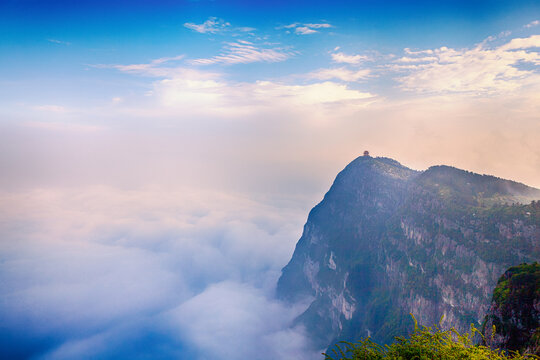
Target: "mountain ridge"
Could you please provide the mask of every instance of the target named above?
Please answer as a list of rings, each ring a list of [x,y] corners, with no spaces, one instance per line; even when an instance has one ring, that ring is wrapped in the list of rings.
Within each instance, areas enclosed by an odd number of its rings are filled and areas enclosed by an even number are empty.
[[[499,276],[508,266],[540,258],[540,214],[521,203],[523,199],[540,196],[540,190],[509,180],[473,173],[448,166],[434,166],[424,171],[412,170],[390,158],[360,156],[347,165],[337,176],[323,200],[311,210],[290,262],[284,267],[278,283],[277,294],[282,300],[293,301],[303,298],[313,299],[309,307],[294,323],[307,327],[316,348],[327,347],[334,339],[347,340],[369,336],[380,342],[389,342],[393,337],[409,330],[408,312],[414,313],[421,323],[430,324],[445,316],[444,325],[464,329],[472,322],[479,323],[489,303],[489,295]]]

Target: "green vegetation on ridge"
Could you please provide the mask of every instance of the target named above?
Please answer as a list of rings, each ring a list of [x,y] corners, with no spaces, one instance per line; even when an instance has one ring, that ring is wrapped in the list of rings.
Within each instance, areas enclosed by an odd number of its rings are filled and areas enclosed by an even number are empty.
[[[540,264],[535,262],[531,264],[523,264],[509,268],[500,278],[493,292],[492,303],[483,325],[483,332],[486,336],[486,343],[493,347],[534,353],[540,355],[540,310],[538,304],[540,304]]]
[[[408,337],[396,337],[394,342],[390,345],[381,346],[375,343],[368,338],[355,343],[340,342],[330,349],[330,353],[323,353],[325,360],[453,360],[457,359],[478,360],[507,360],[540,359],[537,355],[523,355],[516,352],[507,353],[484,346],[475,344],[475,337],[482,336],[479,330],[471,325],[471,331],[461,334],[454,329],[444,331],[436,327],[418,327],[415,319],[415,331]]]

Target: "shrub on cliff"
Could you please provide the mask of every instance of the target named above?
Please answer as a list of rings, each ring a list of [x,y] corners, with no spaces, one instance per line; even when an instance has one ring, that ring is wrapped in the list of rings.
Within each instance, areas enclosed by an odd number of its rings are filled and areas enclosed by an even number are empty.
[[[419,328],[415,319],[415,331],[408,337],[396,337],[395,341],[390,345],[381,346],[373,342],[368,338],[355,343],[343,342],[337,343],[328,353],[324,353],[326,360],[453,360],[457,359],[484,360],[506,360],[539,359],[536,355],[523,355],[516,352],[505,353],[482,345],[476,345],[475,338],[482,336],[479,330],[472,326],[470,332],[461,334],[455,330],[442,330],[437,327],[425,327]]]

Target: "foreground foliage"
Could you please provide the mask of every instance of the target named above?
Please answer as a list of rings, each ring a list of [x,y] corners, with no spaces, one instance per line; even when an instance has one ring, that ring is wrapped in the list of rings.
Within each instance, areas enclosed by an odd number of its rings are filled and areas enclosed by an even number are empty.
[[[486,344],[492,347],[533,353],[540,355],[540,309],[538,305],[540,301],[540,264],[536,262],[530,264],[523,264],[509,268],[500,278],[494,291],[490,309],[485,319],[483,332]]]
[[[394,342],[390,345],[381,346],[373,342],[368,338],[355,343],[345,342],[339,342],[330,350],[331,354],[324,353],[326,360],[377,360],[381,359],[392,360],[453,360],[457,359],[478,360],[507,360],[540,359],[540,357],[533,355],[523,355],[516,352],[507,353],[484,346],[475,344],[475,338],[482,336],[479,330],[472,326],[470,333],[461,334],[453,329],[444,331],[438,328],[425,327],[419,328],[415,319],[415,331],[408,337],[396,337]]]

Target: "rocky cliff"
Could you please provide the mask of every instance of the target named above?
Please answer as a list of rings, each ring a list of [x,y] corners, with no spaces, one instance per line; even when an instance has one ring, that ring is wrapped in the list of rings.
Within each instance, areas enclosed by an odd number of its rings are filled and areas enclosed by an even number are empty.
[[[295,321],[306,326],[316,347],[323,349],[337,339],[350,340],[371,336],[376,342],[389,342],[395,336],[408,331],[411,324],[409,313],[413,313],[422,325],[438,323],[443,315],[442,325],[466,329],[472,323],[481,324],[490,302],[492,291],[498,278],[509,266],[540,259],[540,210],[529,201],[540,196],[540,191],[518,183],[489,176],[475,174],[447,166],[436,166],[422,172],[412,170],[391,159],[362,156],[350,163],[337,177],[322,201],[312,209],[291,260],[284,269],[278,284],[278,296],[288,301],[310,299],[312,305]]]
[[[540,356],[540,264],[535,263],[531,264],[523,264],[509,268],[499,280],[493,294],[492,302],[483,327],[484,337],[486,344],[494,348],[498,348],[536,354]]]

